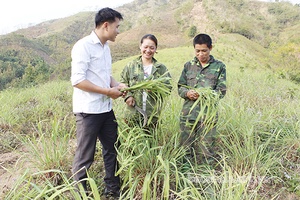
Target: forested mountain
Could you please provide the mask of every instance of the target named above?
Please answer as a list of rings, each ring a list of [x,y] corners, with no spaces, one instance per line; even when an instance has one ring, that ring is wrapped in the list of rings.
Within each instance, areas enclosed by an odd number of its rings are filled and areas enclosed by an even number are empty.
[[[121,25],[121,31],[115,43],[110,44],[114,62],[139,53],[138,47],[141,36],[147,33],[155,34],[159,41],[159,49],[190,45],[192,37],[197,33],[202,32],[210,34],[216,43],[221,34],[235,33],[242,36],[245,44],[249,39],[272,53],[270,58],[273,62],[269,67],[282,74],[283,78],[287,78],[300,83],[299,63],[300,57],[300,6],[285,2],[265,2],[246,0],[136,0],[119,8],[115,8],[123,14],[124,19]],[[48,21],[29,28],[19,30],[0,37],[0,91],[9,87],[20,87],[29,86],[55,79],[69,79],[70,73],[70,52],[73,45],[77,40],[90,33],[94,27],[94,12],[83,12],[66,18]],[[239,43],[232,43],[235,47]]]

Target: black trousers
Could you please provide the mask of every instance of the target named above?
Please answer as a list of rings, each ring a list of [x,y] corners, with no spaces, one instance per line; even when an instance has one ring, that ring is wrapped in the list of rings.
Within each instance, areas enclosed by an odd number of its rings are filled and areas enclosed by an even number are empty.
[[[120,181],[119,177],[114,175],[118,166],[117,159],[116,144],[118,135],[117,134],[117,124],[115,116],[112,109],[110,112],[98,114],[86,114],[84,113],[76,114],[76,122],[77,128],[76,132],[77,138],[77,148],[75,153],[75,157],[73,163],[72,171],[74,175],[74,178],[77,182],[87,177],[87,171],[90,167],[94,160],[96,145],[97,137],[100,141],[102,146],[102,152],[105,170],[105,174],[104,181],[106,185],[107,190],[112,191],[119,191],[120,187]],[[84,180],[82,184],[86,190],[86,182]]]

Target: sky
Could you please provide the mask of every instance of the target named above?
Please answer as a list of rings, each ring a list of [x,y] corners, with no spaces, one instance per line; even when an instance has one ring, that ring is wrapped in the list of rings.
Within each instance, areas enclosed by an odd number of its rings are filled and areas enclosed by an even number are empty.
[[[299,4],[300,2],[300,0],[279,0],[282,1],[288,1],[294,4]],[[275,0],[265,0],[263,1],[271,2],[275,2]]]
[[[1,1],[0,12],[0,35],[2,35],[16,30],[21,28],[25,28],[30,25],[34,25],[48,20],[62,18],[76,14],[82,11],[96,11],[104,7],[108,7],[115,8],[122,5],[134,1],[132,0],[47,0],[49,1],[41,0],[4,0],[4,2]]]
[[[21,28],[25,28],[31,25],[34,25],[48,20],[62,18],[79,13],[81,11],[96,11],[104,7],[109,7],[114,8],[133,1],[134,0],[47,0],[49,1],[41,0],[2,0],[6,2],[1,2],[0,11],[0,35],[2,35],[16,30]],[[294,4],[296,3],[300,3],[300,0],[288,0]],[[263,0],[271,2],[276,0]]]

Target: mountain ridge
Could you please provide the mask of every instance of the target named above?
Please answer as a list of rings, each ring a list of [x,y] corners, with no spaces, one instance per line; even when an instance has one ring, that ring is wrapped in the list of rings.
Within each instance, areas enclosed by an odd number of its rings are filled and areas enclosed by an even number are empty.
[[[224,34],[237,34],[243,36],[244,40],[238,44],[231,45],[240,45],[250,40],[271,52],[273,51],[279,62],[286,53],[285,51],[290,51],[289,56],[296,63],[289,67],[294,70],[300,59],[300,55],[298,46],[300,45],[300,36],[295,33],[300,32],[300,7],[286,2],[279,2],[275,3],[244,0],[186,0],[136,0],[115,9],[123,14],[124,19],[121,23],[120,32],[114,43],[109,42],[114,62],[134,55],[139,54],[139,42],[141,37],[147,33],[151,33],[157,36],[158,40],[158,49],[170,48],[191,45],[192,38],[196,33],[205,32],[212,36],[214,43],[218,43],[218,38]],[[35,26],[13,32],[0,37],[0,56],[5,58],[6,55],[13,56],[15,51],[24,53],[18,53],[24,75],[26,72],[28,60],[33,60],[37,58],[42,59],[45,65],[50,69],[47,76],[47,80],[51,79],[69,79],[68,72],[70,69],[70,55],[71,49],[75,42],[81,38],[89,34],[94,28],[94,18],[95,12],[81,12],[69,17],[47,21],[39,24]],[[4,72],[3,76],[12,75],[7,69],[6,65],[11,65],[17,69],[20,64],[2,59],[0,66]],[[1,81],[3,84],[14,85],[6,79]],[[275,62],[271,65],[274,69],[281,65]],[[25,53],[26,57],[21,57]],[[20,82],[19,78],[15,82]],[[34,80],[32,84],[37,84]],[[9,79],[13,80],[13,76]]]

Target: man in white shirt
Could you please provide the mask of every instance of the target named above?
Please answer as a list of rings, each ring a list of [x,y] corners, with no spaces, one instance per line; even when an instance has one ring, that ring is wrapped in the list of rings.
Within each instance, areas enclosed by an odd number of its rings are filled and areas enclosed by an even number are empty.
[[[72,68],[71,81],[74,88],[73,95],[73,111],[76,116],[77,136],[77,147],[73,164],[72,171],[74,175],[74,179],[81,182],[85,190],[87,190],[86,181],[81,180],[87,177],[87,171],[94,160],[97,137],[102,145],[102,151],[105,170],[106,174],[104,178],[105,187],[104,195],[109,196],[118,197],[120,188],[120,178],[114,174],[117,168],[117,154],[114,146],[117,140],[117,122],[112,107],[112,99],[116,99],[124,94],[119,90],[126,87],[126,86],[117,82],[111,75],[112,60],[109,46],[107,41],[114,41],[119,32],[118,28],[121,20],[123,19],[120,13],[110,8],[104,8],[99,10],[95,17],[95,28],[90,35],[83,38],[76,43],[73,48],[71,53],[72,61]]]

